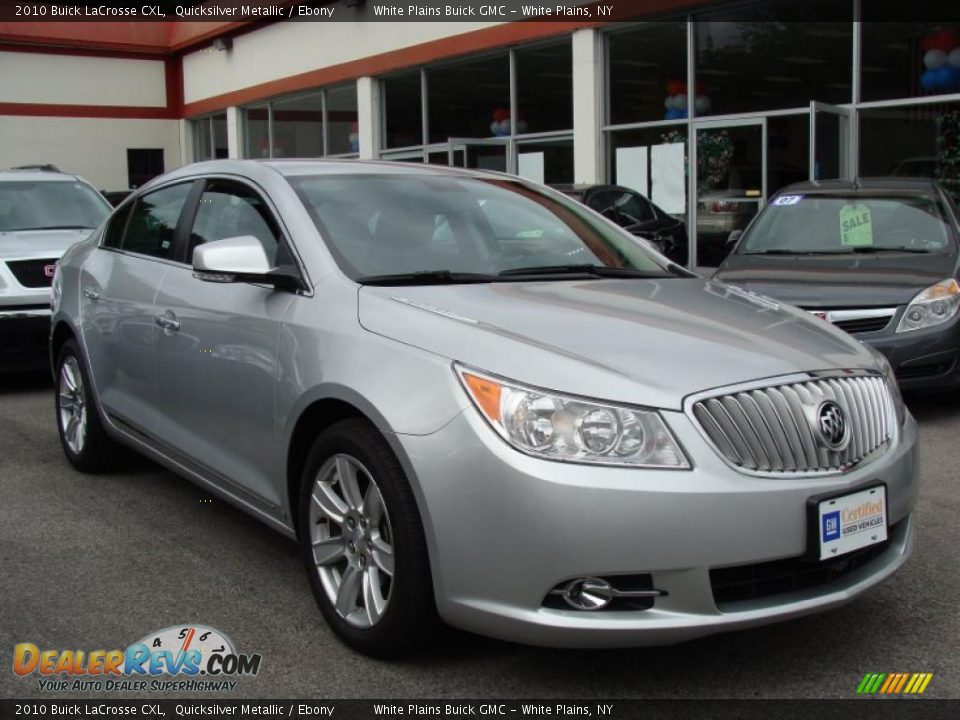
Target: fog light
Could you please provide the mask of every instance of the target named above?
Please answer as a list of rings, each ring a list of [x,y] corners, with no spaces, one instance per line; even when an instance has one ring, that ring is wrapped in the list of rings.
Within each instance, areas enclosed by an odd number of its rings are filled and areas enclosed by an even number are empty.
[[[563,590],[563,597],[567,604],[575,609],[590,611],[600,610],[608,606],[613,598],[613,589],[610,583],[603,579],[591,577],[575,579],[569,582]]]

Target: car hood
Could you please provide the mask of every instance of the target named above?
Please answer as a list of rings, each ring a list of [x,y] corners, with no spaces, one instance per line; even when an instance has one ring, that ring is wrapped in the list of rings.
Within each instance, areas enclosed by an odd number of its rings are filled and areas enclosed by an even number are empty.
[[[877,366],[872,353],[845,333],[793,307],[784,306],[702,278],[658,280],[597,280],[402,287],[362,287],[359,293],[359,321],[367,330],[517,381],[574,394],[664,408],[681,409],[684,396],[701,390],[803,371]]]
[[[933,254],[857,254],[851,255],[793,256],[769,256],[737,254],[729,256],[714,275],[716,279],[799,306],[821,308],[894,306],[908,303],[919,291],[953,274],[956,261],[956,255]]]
[[[67,230],[44,230],[9,232],[0,232],[0,261],[14,260],[50,258],[58,258],[74,244],[83,240],[91,235],[93,229],[71,229]]]

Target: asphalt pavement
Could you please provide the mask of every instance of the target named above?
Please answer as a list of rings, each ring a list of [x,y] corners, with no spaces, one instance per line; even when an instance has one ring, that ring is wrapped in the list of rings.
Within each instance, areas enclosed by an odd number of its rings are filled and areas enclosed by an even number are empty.
[[[960,697],[960,574],[957,557],[960,534],[960,395],[907,399],[921,426],[922,483],[915,515],[919,539],[914,557],[889,581],[841,609],[778,625],[709,637],[677,646],[609,651],[569,651],[524,647],[449,630],[421,657],[390,663],[367,659],[343,647],[326,627],[316,607],[294,544],[181,478],[144,460],[110,475],[88,476],[74,472],[62,455],[55,429],[51,383],[43,376],[0,377],[0,667],[0,698],[40,697],[36,676],[21,678],[10,671],[14,644],[31,641],[43,649],[120,649],[154,631],[187,622],[219,628],[233,639],[238,651],[263,655],[261,671],[221,697],[350,698],[851,698],[866,672],[934,672],[924,697]],[[210,693],[192,693],[191,697],[216,697]]]

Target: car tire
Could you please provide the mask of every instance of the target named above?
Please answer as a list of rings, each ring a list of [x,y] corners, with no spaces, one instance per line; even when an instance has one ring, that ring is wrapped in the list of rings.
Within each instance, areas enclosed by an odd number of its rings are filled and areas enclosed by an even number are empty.
[[[77,470],[87,473],[101,472],[113,467],[120,449],[104,430],[83,357],[75,340],[71,339],[64,343],[55,361],[55,409],[58,431],[63,450],[68,460]]]
[[[299,543],[316,601],[329,626],[344,643],[363,654],[379,658],[395,658],[420,649],[439,626],[424,531],[417,503],[399,461],[377,429],[364,419],[347,419],[330,426],[315,439],[306,459],[299,495]]]

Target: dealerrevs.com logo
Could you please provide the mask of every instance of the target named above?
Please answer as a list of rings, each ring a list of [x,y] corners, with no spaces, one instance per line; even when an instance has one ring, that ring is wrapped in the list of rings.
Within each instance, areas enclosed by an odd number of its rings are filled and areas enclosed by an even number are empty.
[[[42,691],[140,692],[145,691],[228,691],[236,688],[238,677],[258,675],[262,655],[237,653],[231,639],[218,630],[200,625],[172,626],[150,634],[125,649],[102,650],[42,649],[33,643],[26,642],[15,645],[13,656],[13,672],[22,677],[37,677],[38,689]]]

